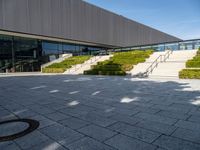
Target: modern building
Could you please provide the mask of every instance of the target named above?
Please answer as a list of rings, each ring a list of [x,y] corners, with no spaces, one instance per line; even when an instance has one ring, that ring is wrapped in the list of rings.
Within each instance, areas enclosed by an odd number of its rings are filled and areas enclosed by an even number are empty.
[[[106,10],[95,6],[81,0],[0,0],[0,72],[10,71],[14,72],[39,71],[41,64],[45,63],[53,59],[58,58],[60,54],[67,53],[72,53],[75,55],[85,54],[87,53],[94,54],[102,50],[123,47],[146,45],[161,43],[181,41],[181,39],[175,37],[152,28]]]

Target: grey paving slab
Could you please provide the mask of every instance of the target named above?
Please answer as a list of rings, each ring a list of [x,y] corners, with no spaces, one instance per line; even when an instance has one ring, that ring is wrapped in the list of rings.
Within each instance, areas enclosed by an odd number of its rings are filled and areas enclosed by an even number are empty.
[[[183,140],[176,138],[171,137],[163,135],[153,143],[158,146],[159,146],[168,150],[198,150],[200,149],[200,145],[194,144],[194,143]]]
[[[84,135],[81,134],[71,129],[66,127],[59,124],[56,124],[54,125],[40,129],[40,133],[41,132],[49,137],[53,139],[59,143],[63,145],[64,144],[69,144],[83,137]]]
[[[99,115],[92,113],[88,113],[88,114],[80,116],[80,118],[84,120],[95,124],[100,126],[105,127],[110,125],[116,122],[118,122],[110,118],[103,117]]]
[[[27,135],[28,138],[23,141],[19,139],[19,143],[7,144],[12,147],[8,149],[21,148],[21,147],[29,149],[31,148],[40,149],[94,149],[118,149],[122,150],[131,149],[181,149],[198,149],[199,144],[200,114],[199,104],[200,88],[200,80],[157,79],[136,79],[127,77],[81,76],[68,76],[45,76],[16,77],[0,78],[0,121],[17,118],[28,118],[38,120],[40,123],[39,129],[35,131],[35,135]],[[115,135],[111,136],[114,131],[122,135]],[[110,141],[109,147],[103,140]],[[154,141],[160,141],[161,141],[160,147],[159,142],[155,145]],[[122,124],[118,128],[116,124]],[[80,129],[83,133],[76,131]],[[95,126],[93,129],[90,125]],[[162,140],[164,135],[165,141]],[[37,138],[32,140],[35,136]]]
[[[181,128],[178,128],[172,135],[172,136],[183,139],[193,142],[198,143],[200,144],[200,132],[196,131],[189,130]]]
[[[177,127],[161,123],[157,122],[149,121],[140,121],[136,126],[146,129],[147,129],[157,132],[162,133],[167,135],[171,135],[176,129]]]
[[[69,145],[66,145],[66,147],[70,150],[115,150],[115,149],[104,144],[96,141],[90,138],[86,137]]]
[[[117,135],[112,138],[106,141],[105,143],[117,149],[122,150],[155,150],[156,148],[157,147],[150,144],[148,144],[144,142],[140,141],[136,139],[131,138],[123,135]]]
[[[49,114],[55,112],[53,109],[50,109],[40,105],[36,104],[32,105],[29,105],[29,108],[36,112],[40,114]]]
[[[31,147],[31,149],[32,150],[69,150],[62,145],[58,143],[51,139],[48,139],[47,141],[40,143],[35,146]],[[30,150],[30,148],[28,149],[26,150]]]
[[[59,112],[55,112],[53,113],[44,115],[46,116],[46,117],[54,121],[58,121],[66,119],[72,117]]]
[[[112,131],[105,128],[94,125],[91,125],[84,127],[78,130],[80,132],[90,137],[102,142],[106,140],[107,139],[108,139],[117,134],[117,132]]]
[[[188,121],[179,120],[175,125],[175,126],[187,129],[191,130],[198,131],[200,130],[200,124]]]
[[[5,142],[0,142],[0,149],[3,150],[21,150],[21,149],[17,144],[12,141],[9,141]]]
[[[170,117],[165,117],[157,115],[150,114],[146,113],[139,113],[134,116],[137,117],[138,117],[143,119],[157,122],[162,123],[169,124],[167,125],[172,125],[177,122],[177,119],[169,118]]]
[[[30,149],[30,148],[46,141],[50,138],[45,135],[37,131],[35,131],[27,135],[20,138],[13,140],[21,147],[19,148],[26,149]]]
[[[72,117],[69,118],[64,120],[59,121],[59,123],[65,126],[69,127],[73,129],[77,129],[81,128],[90,124],[89,122],[82,120],[78,118]]]
[[[200,125],[200,116],[196,116],[192,115],[189,119],[188,117],[188,121],[194,122],[195,123],[199,123]]]
[[[191,110],[189,109],[184,109],[177,107],[167,106],[156,104],[157,105],[153,105],[151,108],[163,110],[169,111],[175,113],[187,113]]]
[[[110,129],[114,131],[119,132],[119,133],[124,134],[131,137],[141,140],[145,142],[151,143],[152,142],[160,136],[161,134],[159,133],[144,129],[143,129],[139,127],[132,126],[124,123],[119,123],[121,122],[114,124],[111,126],[109,126],[109,130]]]
[[[39,124],[39,129],[52,125],[58,123],[54,121],[50,119],[49,119],[46,117],[41,115],[37,115],[37,116],[30,117],[30,119],[33,119],[39,121],[40,125]]]
[[[134,125],[140,121],[143,120],[143,119],[135,117],[131,117],[126,115],[116,114],[117,115],[113,115],[111,118],[114,120],[115,120],[129,124]]]
[[[190,115],[182,113],[175,112],[177,113],[174,112],[162,110],[163,111],[161,111],[155,114],[165,117],[167,117],[177,119],[185,120],[190,117]]]

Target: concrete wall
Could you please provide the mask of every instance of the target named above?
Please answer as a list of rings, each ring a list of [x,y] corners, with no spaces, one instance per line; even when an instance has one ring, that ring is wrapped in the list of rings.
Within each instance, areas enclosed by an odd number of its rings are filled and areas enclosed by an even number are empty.
[[[138,23],[121,16],[82,1],[83,0],[0,0],[0,29],[5,30],[24,33],[46,36],[88,42],[95,43],[99,43],[107,45],[120,46],[125,46],[142,45],[155,43],[168,42],[181,40],[174,37]]]

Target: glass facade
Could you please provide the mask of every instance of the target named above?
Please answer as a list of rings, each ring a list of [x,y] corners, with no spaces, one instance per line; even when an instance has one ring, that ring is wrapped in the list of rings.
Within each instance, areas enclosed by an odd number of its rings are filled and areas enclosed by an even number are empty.
[[[59,42],[55,42],[35,39],[18,37],[14,36],[0,35],[0,72],[27,72],[40,71],[40,66],[45,63],[49,62],[60,57],[60,55],[68,53],[72,53],[74,55],[95,55],[101,52],[103,49],[99,47],[88,46],[82,45],[71,44]]]
[[[114,50],[116,51],[127,51],[127,49],[133,50],[137,50],[154,49],[156,51],[164,51],[168,49],[175,50],[187,50],[198,49],[200,46],[200,39],[196,39],[194,40],[190,40],[178,42],[166,43],[156,44],[152,45],[148,45],[133,47],[120,48],[120,49],[118,48]]]

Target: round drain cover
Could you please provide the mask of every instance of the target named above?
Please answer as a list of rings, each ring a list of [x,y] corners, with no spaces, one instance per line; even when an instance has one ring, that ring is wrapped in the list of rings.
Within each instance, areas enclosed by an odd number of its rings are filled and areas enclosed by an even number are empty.
[[[14,119],[16,120],[11,120],[0,122],[0,142],[5,141],[13,140],[20,137],[24,136],[30,133],[39,127],[39,122],[35,120],[27,119]]]

